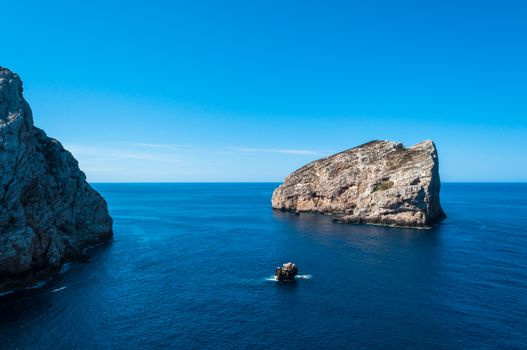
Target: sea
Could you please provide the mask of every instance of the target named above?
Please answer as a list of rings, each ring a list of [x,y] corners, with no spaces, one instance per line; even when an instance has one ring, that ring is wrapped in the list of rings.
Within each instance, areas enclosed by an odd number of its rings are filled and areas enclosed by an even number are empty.
[[[443,183],[441,201],[448,218],[432,229],[403,229],[378,226],[337,224],[330,217],[313,214],[294,214],[272,210],[270,202],[275,183],[177,183],[171,184],[93,184],[107,200],[114,220],[115,237],[110,243],[90,249],[91,262],[66,265],[58,276],[47,283],[0,297],[0,349],[527,349],[527,184],[469,183]],[[293,283],[276,282],[272,277],[277,266],[290,261],[299,265],[299,278]]]

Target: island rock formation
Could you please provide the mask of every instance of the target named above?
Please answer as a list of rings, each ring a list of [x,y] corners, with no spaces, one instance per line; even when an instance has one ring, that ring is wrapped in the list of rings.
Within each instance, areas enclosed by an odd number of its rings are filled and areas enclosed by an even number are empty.
[[[112,236],[112,219],[108,212],[107,203],[86,181],[85,175],[79,168],[76,160],[58,141],[47,136],[45,132],[33,125],[32,111],[22,95],[22,82],[17,74],[0,67],[0,274],[0,290],[10,288],[14,281],[29,280],[50,271],[58,270],[65,261],[84,256],[82,250],[87,246],[107,239]]]
[[[440,205],[440,183],[438,157],[433,141],[427,140],[406,149],[401,143],[386,141],[373,141],[340,153],[310,163],[290,174],[272,195],[272,208],[297,212],[313,212],[333,215],[343,222],[376,224],[405,227],[429,227],[446,217]]]
[[[277,281],[294,281],[296,276],[297,275],[299,270],[298,269],[297,265],[291,262],[287,262],[289,263],[284,263],[281,267],[279,266],[276,268],[275,273],[275,277]]]

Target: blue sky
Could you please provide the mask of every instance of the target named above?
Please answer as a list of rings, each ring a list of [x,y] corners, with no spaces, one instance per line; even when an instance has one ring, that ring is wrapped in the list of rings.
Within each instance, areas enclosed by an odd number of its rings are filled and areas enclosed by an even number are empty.
[[[36,124],[74,153],[91,181],[281,181],[288,173],[307,162],[375,139],[389,139],[410,145],[431,138],[439,148],[442,181],[527,181],[527,1],[178,1],[95,1],[3,1],[0,64],[19,73],[25,82],[25,94],[32,107]]]

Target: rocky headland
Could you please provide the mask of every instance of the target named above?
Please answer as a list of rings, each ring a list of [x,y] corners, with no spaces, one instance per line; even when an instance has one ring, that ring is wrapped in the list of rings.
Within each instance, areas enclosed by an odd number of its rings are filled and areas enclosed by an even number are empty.
[[[296,212],[312,212],[333,215],[341,222],[376,224],[404,227],[414,227],[425,228],[437,223],[446,216],[440,204],[440,185],[438,155],[434,142],[427,140],[406,149],[401,143],[386,141],[373,141],[340,153],[312,162],[293,172],[285,180],[272,194],[272,208]]]
[[[0,66],[0,253],[0,290],[15,288],[29,284],[58,270],[64,262],[82,258],[84,247],[109,239],[112,235],[112,221],[105,200],[86,182],[86,178],[71,153],[64,149],[58,141],[47,136],[44,131],[33,125],[32,111],[23,96],[22,82],[18,75]]]

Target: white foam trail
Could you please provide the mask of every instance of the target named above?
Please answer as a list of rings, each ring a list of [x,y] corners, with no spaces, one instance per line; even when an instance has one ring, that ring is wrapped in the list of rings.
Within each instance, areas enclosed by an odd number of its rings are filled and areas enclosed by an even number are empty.
[[[47,282],[45,281],[40,281],[33,285],[28,287],[24,288],[24,290],[30,290],[40,288],[47,284]]]
[[[39,281],[33,285],[26,287],[20,290],[31,290],[40,288],[44,286],[49,282],[46,281]],[[8,291],[0,293],[0,297],[11,294],[16,292],[18,290],[8,290]]]
[[[298,275],[294,278],[299,279],[312,279],[312,275],[307,274],[305,275]]]
[[[304,275],[299,275],[295,276],[295,279],[312,279],[312,275],[306,274]],[[264,279],[267,281],[278,281],[277,277],[275,276],[271,276]]]
[[[67,288],[67,286],[63,286],[65,287],[58,288],[51,291],[51,293],[53,293],[61,291]]]
[[[0,293],[0,297],[12,294],[16,291],[12,290],[8,290],[10,291],[7,291]]]

